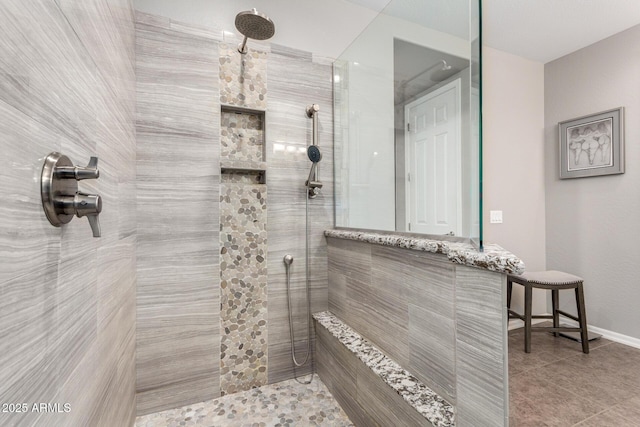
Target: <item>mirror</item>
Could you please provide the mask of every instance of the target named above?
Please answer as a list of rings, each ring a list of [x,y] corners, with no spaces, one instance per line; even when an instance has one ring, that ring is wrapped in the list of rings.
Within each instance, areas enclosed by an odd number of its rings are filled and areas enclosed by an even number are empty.
[[[334,86],[336,203],[335,221],[337,227],[403,232],[481,239],[480,201],[479,46],[479,6],[475,0],[392,0],[387,6],[334,63]]]

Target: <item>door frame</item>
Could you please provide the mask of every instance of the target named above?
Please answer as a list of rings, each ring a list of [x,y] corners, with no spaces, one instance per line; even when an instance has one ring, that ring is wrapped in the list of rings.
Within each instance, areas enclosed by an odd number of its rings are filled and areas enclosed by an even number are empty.
[[[406,173],[404,178],[405,182],[405,209],[407,213],[405,217],[405,228],[409,233],[414,231],[410,230],[411,214],[411,183],[408,178],[411,171],[410,165],[411,153],[410,136],[411,132],[406,125],[410,123],[409,114],[410,109],[417,105],[439,96],[453,88],[455,89],[456,99],[456,124],[457,130],[456,153],[456,164],[458,171],[456,190],[457,195],[456,206],[457,223],[455,232],[457,237],[461,235],[462,225],[462,160],[461,156],[462,138],[461,78],[459,77],[429,92],[428,92],[404,106],[404,117],[405,167]]]

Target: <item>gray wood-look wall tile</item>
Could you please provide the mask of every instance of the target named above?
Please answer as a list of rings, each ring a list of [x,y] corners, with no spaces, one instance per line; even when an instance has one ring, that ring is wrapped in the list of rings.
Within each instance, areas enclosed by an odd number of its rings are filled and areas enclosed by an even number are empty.
[[[383,289],[390,289],[406,298],[406,300],[450,319],[454,319],[455,266],[441,256],[429,253],[422,253],[406,249],[375,246],[371,247],[372,255],[372,264],[375,268],[373,276]],[[394,288],[388,285],[395,282],[401,282],[403,286]]]
[[[373,419],[383,426],[431,426],[431,423],[406,402],[397,392],[390,387],[368,367],[361,363],[357,365],[357,401]]]
[[[312,338],[312,345],[308,363],[301,367],[295,367],[291,361],[291,356],[290,341],[274,344],[270,344],[268,357],[269,369],[269,381],[274,383],[297,377],[307,375],[314,371],[315,355],[315,340]],[[296,335],[295,349],[296,357],[299,362],[303,361],[307,351],[307,343],[306,338],[298,340]]]
[[[0,402],[69,402],[73,411],[60,414],[30,412],[26,414],[0,414],[0,425],[129,425],[133,424],[135,401],[134,367],[135,355],[135,257],[135,78],[133,70],[134,22],[132,3],[127,0],[71,0],[26,2],[7,0],[0,3],[0,130],[3,136],[0,147],[11,166],[0,171],[0,197],[10,203],[0,204],[0,249],[3,259],[0,275],[0,342]],[[100,180],[79,183],[81,191],[96,192],[103,196],[104,208],[101,216],[102,238],[93,239],[86,219],[76,219],[62,228],[55,228],[48,223],[41,207],[39,179],[44,157],[52,151],[61,151],[78,164],[85,165],[91,155],[100,157]]]
[[[316,329],[317,337],[316,343],[317,349],[317,370],[323,381],[332,390],[339,389],[345,393],[355,398],[357,394],[356,374],[357,366],[360,362],[355,354],[348,349],[334,337],[323,326]]]
[[[349,310],[347,305],[348,301],[346,297],[347,287],[347,280],[346,276],[339,272],[334,271],[333,269],[329,268],[328,273],[328,302],[329,310],[337,317],[344,320]],[[329,252],[332,249],[328,248]]]
[[[137,369],[138,415],[205,400],[219,396],[219,234],[219,122],[217,60],[217,41],[206,36],[178,30],[170,20],[157,19],[138,12],[136,16],[137,134],[137,224],[138,241],[137,254]]]
[[[328,306],[326,242],[323,235],[324,230],[333,226],[333,178],[332,173],[333,151],[331,66],[311,62],[309,53],[272,48],[267,64],[268,88],[268,99],[266,117],[266,137],[267,185],[269,190],[268,219],[267,228],[269,237],[268,254],[269,346],[269,383],[294,377],[293,365],[289,352],[290,343],[286,297],[286,276],[282,259],[286,253],[295,256],[291,271],[292,307],[297,347],[306,344],[306,331],[304,325],[306,309],[304,292],[305,276],[305,185],[311,164],[306,155],[306,147],[311,144],[312,122],[305,114],[306,106],[315,103],[320,104],[319,123],[319,146],[323,153],[323,158],[320,164],[320,178],[324,185],[319,196],[309,201],[310,245],[310,261],[312,296],[312,312],[326,310]],[[297,354],[302,355],[301,349]]]
[[[372,342],[440,395],[457,406],[457,425],[503,425],[507,411],[506,354],[505,275],[476,268],[455,265],[437,255],[346,240],[328,238],[329,310],[354,329]],[[318,354],[318,360],[323,360],[327,355]]]
[[[446,318],[432,311],[413,304],[409,304],[409,361],[406,368],[433,390],[454,406],[456,402],[455,351],[455,322],[453,318]]]
[[[348,240],[332,238],[327,238],[329,259],[328,262],[328,269],[339,272],[345,276],[356,280],[360,282],[367,283],[371,283],[371,245],[364,243]]]
[[[457,426],[491,426],[508,425],[507,343],[506,298],[506,276],[459,265],[456,269],[456,301],[457,323],[456,348],[457,402]]]
[[[389,334],[383,322],[380,326],[380,332],[395,336],[386,340],[407,340],[402,344],[396,344],[395,348],[407,353],[388,353],[398,362],[446,399],[455,404],[455,336],[454,303],[455,273],[454,266],[449,262],[433,255],[404,249],[376,246],[372,246],[372,276],[373,294],[383,296],[388,304],[394,305],[396,313],[401,309],[405,311],[404,315],[395,314],[394,334]],[[379,322],[385,319],[376,315]]]
[[[350,420],[357,426],[373,426],[377,424],[357,401],[357,366],[361,363],[356,356],[327,331],[324,327],[320,326],[317,329],[316,354],[316,371],[320,378],[348,415]]]

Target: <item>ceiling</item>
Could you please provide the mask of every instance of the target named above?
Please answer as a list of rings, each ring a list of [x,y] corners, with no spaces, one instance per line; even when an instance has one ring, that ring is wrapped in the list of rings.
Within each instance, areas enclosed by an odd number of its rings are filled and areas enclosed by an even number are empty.
[[[382,10],[414,22],[419,21],[431,28],[464,37],[469,28],[459,24],[460,7],[465,6],[467,0],[217,0],[134,0],[135,7],[141,11],[169,17],[181,21],[235,31],[233,24],[236,12],[256,6],[276,22],[276,34],[271,42],[311,52],[317,55],[336,59]],[[483,44],[539,62],[545,63],[580,49],[640,23],[640,0],[483,0]]]
[[[535,61],[545,63],[585,47],[636,25],[640,24],[640,0],[483,0],[483,44]],[[468,2],[461,0],[391,0],[385,6],[385,0],[346,0],[379,11],[384,8],[384,12],[410,21],[417,22],[427,27],[466,38],[469,30],[460,25],[460,15],[467,14]]]
[[[483,0],[483,44],[504,51],[539,62],[546,63],[590,45],[640,23],[640,0]]]

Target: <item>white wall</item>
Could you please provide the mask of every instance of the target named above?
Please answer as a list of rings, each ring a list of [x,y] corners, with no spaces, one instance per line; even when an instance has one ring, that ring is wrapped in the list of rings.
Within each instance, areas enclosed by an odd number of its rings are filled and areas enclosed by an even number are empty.
[[[483,45],[483,195],[484,241],[498,244],[520,257],[525,263],[527,271],[544,270],[546,266],[545,253],[544,109],[544,65]],[[533,313],[543,313],[547,311],[543,292],[535,292]],[[489,210],[502,210],[504,222],[500,224],[489,224]],[[522,293],[519,286],[514,286],[513,309],[522,310]]]
[[[638,118],[640,111],[640,25],[545,65],[545,150],[547,253],[547,266],[579,275],[585,279],[585,294],[588,323],[604,329],[640,339],[640,289],[637,269],[640,256],[640,170],[637,163],[640,158],[640,122]],[[557,122],[621,106],[625,107],[626,174],[559,181]],[[575,300],[567,297],[561,300],[561,306],[568,311],[575,312]]]

